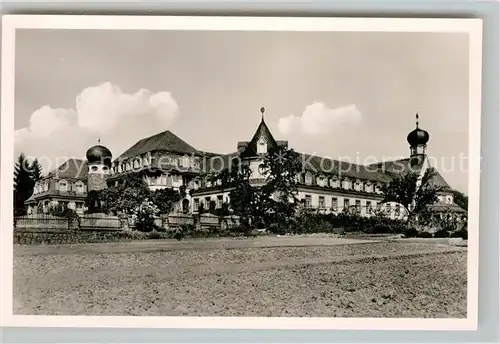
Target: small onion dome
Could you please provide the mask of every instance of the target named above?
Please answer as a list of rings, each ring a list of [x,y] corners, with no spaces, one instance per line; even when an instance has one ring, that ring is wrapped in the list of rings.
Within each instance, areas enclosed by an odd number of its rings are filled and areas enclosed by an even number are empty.
[[[425,145],[426,145],[429,140],[429,136],[428,132],[424,130],[419,128],[418,115],[417,113],[416,117],[417,121],[416,122],[416,129],[409,133],[407,137],[407,140],[410,145],[410,146]]]
[[[108,167],[112,167],[111,166],[112,155],[109,149],[101,145],[95,145],[87,150],[86,155],[88,164],[89,163],[102,163],[108,166]]]

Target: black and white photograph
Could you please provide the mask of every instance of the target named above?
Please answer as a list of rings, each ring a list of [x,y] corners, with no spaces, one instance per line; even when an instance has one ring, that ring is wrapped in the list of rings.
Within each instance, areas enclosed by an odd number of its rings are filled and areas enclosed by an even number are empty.
[[[436,328],[471,329],[476,327],[477,305],[481,74],[481,20],[471,19],[423,19],[195,17],[71,17],[62,16],[11,16],[4,21],[2,67],[2,234],[2,276],[12,282],[2,292],[2,315],[8,314],[10,321],[50,324],[62,322],[91,326],[156,322],[196,327],[209,318],[214,327],[285,327],[426,329]]]

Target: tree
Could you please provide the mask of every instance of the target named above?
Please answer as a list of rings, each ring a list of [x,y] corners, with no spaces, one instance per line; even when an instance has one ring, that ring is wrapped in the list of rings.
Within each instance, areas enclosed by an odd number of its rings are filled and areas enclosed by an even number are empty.
[[[25,201],[32,195],[34,188],[34,181],[32,178],[32,172],[30,168],[30,164],[25,155],[21,153],[18,158],[15,166],[14,175],[14,216],[26,215],[26,208]]]
[[[230,207],[233,213],[239,216],[242,224],[249,226],[256,222],[261,215],[261,210],[259,207],[258,192],[251,186],[250,182],[251,170],[246,164],[237,163],[233,163],[230,168],[225,169],[220,172],[206,177],[213,182],[219,182],[222,190],[221,191],[229,190]]]
[[[42,173],[43,169],[38,160],[38,159],[35,158],[31,164],[30,167],[32,179],[36,182],[40,180],[42,177]]]
[[[107,213],[112,213],[116,214],[120,212],[124,212],[130,215],[146,198],[151,198],[152,194],[144,180],[141,173],[135,173],[124,176],[121,180],[120,184],[116,186],[114,185],[99,191],[96,194],[101,204],[102,210]],[[95,201],[94,197],[90,191],[87,196],[86,202],[87,208]]]
[[[272,213],[273,221],[282,224],[286,224],[293,219],[298,203],[297,195],[298,193],[296,175],[302,171],[302,163],[299,154],[292,149],[288,149],[278,146],[270,151],[264,158],[261,168],[266,176],[266,182],[262,189],[263,199],[268,200],[266,209],[266,213]]]
[[[173,189],[167,188],[159,189],[154,191],[152,195],[152,199],[154,203],[158,208],[160,214],[168,214],[175,208],[175,204],[179,202],[181,198],[180,196],[180,192]]]
[[[425,217],[428,213],[428,206],[434,204],[438,199],[437,195],[443,188],[432,184],[431,181],[437,172],[432,168],[428,168],[420,179],[420,173],[414,172],[403,173],[397,176],[388,183],[381,187],[384,197],[383,202],[395,202],[400,204],[406,209],[407,215],[406,224],[411,223],[417,215]]]
[[[239,216],[242,223],[248,226],[257,226],[267,224],[271,222],[285,223],[293,217],[298,202],[296,198],[297,192],[297,185],[296,176],[301,170],[302,166],[299,154],[283,147],[278,147],[271,150],[263,159],[260,169],[266,177],[266,183],[261,187],[252,187],[250,180],[252,171],[246,163],[233,163],[230,168],[224,170],[212,176],[211,180],[219,183],[223,191],[229,189],[230,207],[233,213]]]
[[[136,228],[138,231],[147,232],[152,231],[155,227],[154,221],[156,215],[160,212],[157,206],[147,199],[143,200],[133,211],[133,219],[135,223]]]
[[[463,193],[457,190],[452,190],[452,191],[454,198],[454,202],[463,209],[466,210],[468,210],[468,197]]]

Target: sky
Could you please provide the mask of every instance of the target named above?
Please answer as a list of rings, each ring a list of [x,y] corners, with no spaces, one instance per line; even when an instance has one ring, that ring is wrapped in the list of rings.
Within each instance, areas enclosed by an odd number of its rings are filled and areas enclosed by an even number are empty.
[[[421,127],[431,134],[427,150],[434,164],[452,187],[467,192],[469,51],[467,34],[456,33],[328,32],[277,32],[44,30],[16,30],[15,89],[15,153],[39,158],[46,172],[70,157],[84,158],[86,150],[100,140],[116,157],[140,139],[168,129],[197,149],[220,153],[235,152],[238,141],[250,140],[261,120],[260,107],[266,107],[265,120],[276,140],[288,140],[290,149],[357,163],[364,163],[408,157],[409,149],[406,136],[415,126],[415,113],[419,113]]]

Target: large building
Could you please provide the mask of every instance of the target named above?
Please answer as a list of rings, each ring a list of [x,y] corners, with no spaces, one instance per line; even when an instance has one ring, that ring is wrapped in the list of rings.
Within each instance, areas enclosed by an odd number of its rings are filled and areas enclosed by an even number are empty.
[[[56,170],[50,173],[36,184],[34,193],[27,202],[30,212],[47,209],[50,203],[65,203],[78,212],[85,211],[84,200],[88,192],[119,183],[123,176],[141,171],[150,189],[171,188],[184,191],[185,197],[178,205],[177,211],[196,213],[202,204],[204,209],[209,209],[211,204],[220,207],[229,200],[229,191],[221,188],[220,183],[212,181],[211,175],[231,166],[235,158],[248,165],[252,171],[250,182],[257,188],[265,182],[265,177],[259,167],[265,155],[272,149],[279,146],[288,147],[288,142],[275,139],[264,120],[264,108],[261,108],[262,118],[252,138],[248,141],[237,142],[235,153],[223,154],[210,153],[196,149],[168,130],[138,141],[113,161],[109,150],[99,144],[87,150],[87,160],[70,159]],[[412,170],[422,174],[431,166],[426,152],[429,134],[418,126],[417,114],[417,127],[406,136],[411,150],[407,159],[382,162],[369,165],[359,165],[337,160],[301,153],[303,169],[296,177],[298,184],[298,197],[306,207],[315,208],[322,212],[338,213],[348,209],[357,211],[364,216],[370,216],[375,209],[383,209],[391,217],[402,217],[404,210],[402,206],[392,203],[381,204],[383,197],[380,187],[399,174]],[[442,187],[443,191],[439,193],[439,201],[431,207],[437,211],[466,212],[454,203],[452,189],[438,172],[432,179],[433,184]]]

